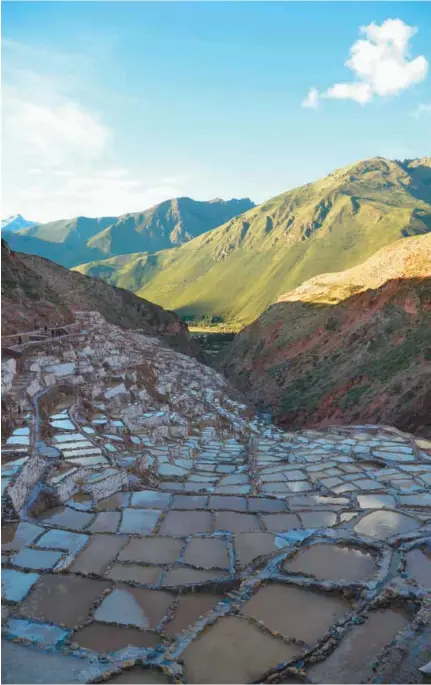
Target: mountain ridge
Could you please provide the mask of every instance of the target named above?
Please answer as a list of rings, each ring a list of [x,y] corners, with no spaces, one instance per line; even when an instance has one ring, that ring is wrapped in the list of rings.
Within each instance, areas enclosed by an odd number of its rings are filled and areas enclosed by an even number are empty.
[[[427,233],[431,228],[431,157],[399,162],[376,157],[336,170],[324,178],[279,195],[178,247],[149,255],[144,253],[79,265],[75,270],[103,278],[112,284],[120,285],[189,317],[216,316],[245,325],[254,319],[282,294],[310,278],[333,269],[339,271],[361,263],[382,247],[403,236]]]
[[[186,196],[165,201],[140,212],[128,213],[116,217],[110,216],[94,218],[79,216],[72,219],[65,219],[29,227],[7,236],[11,248],[17,250],[48,258],[66,267],[73,267],[81,263],[129,253],[142,252],[150,253],[184,243],[205,231],[212,229],[254,205],[248,198],[225,200],[215,199],[208,202],[192,200]]]

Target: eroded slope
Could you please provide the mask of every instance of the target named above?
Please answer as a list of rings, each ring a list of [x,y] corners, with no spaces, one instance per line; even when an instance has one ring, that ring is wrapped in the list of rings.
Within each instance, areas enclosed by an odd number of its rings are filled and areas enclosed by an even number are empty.
[[[431,396],[431,235],[404,239],[378,253],[360,267],[338,274],[328,274],[312,280],[284,296],[236,338],[222,363],[224,371],[257,405],[273,411],[275,419],[282,424],[297,427],[332,423],[381,422],[412,430],[430,433]]]
[[[186,324],[182,323],[176,314],[168,311],[123,289],[113,287],[98,279],[94,279],[68,270],[48,260],[36,256],[17,253],[10,250],[2,239],[2,335],[32,331],[38,326],[40,332],[44,333],[44,328],[73,323],[76,311],[99,311],[110,323],[131,329],[138,329],[150,335],[162,336],[171,345],[184,353],[200,356],[199,348],[191,341]],[[11,343],[17,343],[14,338]]]

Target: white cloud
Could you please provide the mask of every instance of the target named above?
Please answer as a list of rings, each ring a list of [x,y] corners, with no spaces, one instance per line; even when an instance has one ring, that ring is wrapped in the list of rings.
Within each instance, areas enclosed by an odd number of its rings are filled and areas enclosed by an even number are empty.
[[[109,169],[83,173],[76,170],[50,170],[44,172],[43,179],[40,183],[27,182],[27,192],[25,198],[22,198],[22,205],[26,209],[21,213],[30,216],[30,207],[41,207],[43,216],[37,216],[36,219],[47,221],[79,215],[92,216],[114,216],[130,212],[136,212],[167,199],[177,196],[179,192],[178,188],[166,186],[149,187],[142,181],[133,177],[127,169]]]
[[[180,195],[183,183],[178,177],[166,178],[171,171],[167,169],[149,184],[144,169],[131,170],[123,160],[123,151],[118,145],[114,132],[98,110],[88,106],[92,101],[111,103],[113,94],[98,87],[97,72],[111,54],[113,34],[101,39],[99,35],[89,37],[84,33],[79,37],[86,50],[80,49],[79,40],[74,53],[58,52],[44,45],[34,45],[3,39],[2,128],[2,211],[4,215],[19,213],[32,220],[47,221],[81,215],[93,216],[113,215],[142,210],[158,202]]]
[[[109,129],[101,123],[96,116],[77,103],[70,100],[65,100],[58,104],[48,105],[23,99],[12,90],[4,92],[4,139],[8,147],[13,149],[15,155],[27,161],[31,160],[39,162],[46,166],[56,166],[65,163],[72,157],[77,159],[97,157],[104,151],[110,135]]]
[[[417,107],[412,113],[415,118],[419,118],[423,115],[431,115],[431,103],[422,103],[417,106]]]
[[[2,211],[4,215],[19,213],[32,220],[47,221],[79,215],[97,216],[113,215],[142,210],[159,202],[181,194],[175,183],[167,183],[164,179],[150,187],[140,176],[112,162],[116,155],[114,134],[98,114],[71,97],[69,92],[65,97],[49,78],[28,72],[25,79],[19,81],[19,87],[6,83],[3,88],[2,126],[3,130],[2,169],[3,200]]]
[[[368,83],[357,83],[342,83],[336,84],[327,90],[321,97],[336,99],[351,99],[360,104],[364,104],[370,100],[372,96],[372,92]]]
[[[302,106],[306,108],[315,109],[319,108],[318,107],[319,94],[317,89],[313,87],[309,91],[307,96],[302,102]]]
[[[352,82],[336,83],[321,94],[314,88],[310,89],[307,98],[303,101],[302,106],[317,109],[320,99],[349,99],[363,105],[371,101],[374,96],[393,96],[424,80],[428,71],[428,63],[423,55],[410,60],[409,51],[409,43],[411,39],[417,32],[417,28],[409,26],[399,19],[388,19],[379,26],[374,23],[360,28],[360,31],[366,38],[357,40],[350,49],[350,58],[344,63],[353,73],[355,78]]]

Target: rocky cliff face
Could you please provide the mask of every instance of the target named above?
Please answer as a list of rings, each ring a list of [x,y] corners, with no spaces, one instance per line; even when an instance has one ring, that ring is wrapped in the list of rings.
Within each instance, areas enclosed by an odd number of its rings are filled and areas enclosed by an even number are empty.
[[[279,424],[294,427],[360,423],[384,423],[429,435],[431,431],[431,236],[405,239],[379,252],[362,266],[339,274],[328,274],[312,280],[284,296],[238,336],[222,362],[223,370],[257,406],[270,410]]]
[[[140,330],[148,335],[160,336],[171,346],[183,353],[202,358],[202,354],[190,338],[187,327],[175,313],[166,310],[125,290],[111,286],[102,281],[70,271],[41,257],[13,252],[2,239],[2,335],[34,330],[36,323],[42,331],[46,325],[49,329],[54,326],[70,324],[75,320],[75,311],[99,311],[109,323],[125,328]]]

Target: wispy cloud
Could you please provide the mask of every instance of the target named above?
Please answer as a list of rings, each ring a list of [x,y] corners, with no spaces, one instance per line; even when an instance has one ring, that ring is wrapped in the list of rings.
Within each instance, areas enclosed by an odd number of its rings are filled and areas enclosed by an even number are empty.
[[[4,125],[6,149],[24,163],[38,163],[45,167],[54,167],[68,162],[72,159],[84,162],[97,157],[104,151],[111,134],[110,130],[100,120],[98,116],[76,102],[66,98],[54,104],[46,104],[24,99],[11,88],[5,88],[4,96]]]
[[[9,53],[4,80],[2,116],[3,140],[2,158],[3,214],[21,213],[33,220],[46,221],[78,215],[115,215],[139,210],[182,193],[172,179],[165,179],[149,185],[141,175],[115,161],[122,156],[116,148],[114,132],[98,111],[83,102],[82,89],[74,96],[78,73],[84,66],[79,58],[73,70],[73,57],[68,62],[68,71],[62,71],[65,79],[60,79],[55,71],[38,70],[29,68],[33,54],[31,49],[11,41],[4,48]],[[51,51],[45,55],[58,66]]]
[[[388,19],[379,26],[374,23],[361,27],[360,31],[366,38],[355,41],[350,50],[350,57],[344,65],[353,72],[354,81],[337,83],[320,93],[316,88],[312,87],[302,103],[303,107],[317,109],[321,99],[352,100],[363,106],[375,97],[394,96],[425,79],[428,71],[428,63],[424,55],[409,59],[409,44],[418,29],[408,25],[399,19]]]
[[[42,177],[32,182],[27,182],[27,193],[23,201],[25,207],[41,207],[43,216],[35,218],[46,221],[77,215],[94,216],[106,215],[113,216],[135,211],[136,212],[167,199],[177,196],[179,192],[178,188],[163,185],[150,187],[141,180],[130,174],[128,169],[107,168],[85,174],[74,169],[51,170],[45,171]]]
[[[415,118],[418,118],[424,115],[426,115],[431,116],[431,103],[422,103],[417,106],[417,107],[412,113]]]
[[[315,109],[317,109],[319,105],[319,93],[317,89],[313,87],[309,91],[306,98],[302,101],[302,106],[306,108]]]

